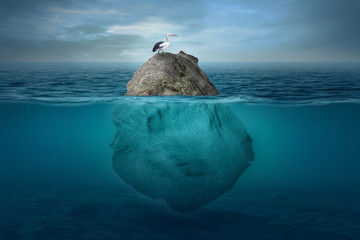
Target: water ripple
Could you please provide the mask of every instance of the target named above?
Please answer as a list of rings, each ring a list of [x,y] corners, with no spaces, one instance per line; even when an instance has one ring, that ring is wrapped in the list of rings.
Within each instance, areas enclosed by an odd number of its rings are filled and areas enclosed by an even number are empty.
[[[201,67],[223,95],[212,97],[170,97],[161,99],[188,101],[203,99],[220,102],[274,103],[287,104],[312,104],[338,102],[359,102],[360,96],[360,63],[201,63]],[[122,97],[126,92],[126,85],[135,71],[140,67],[142,63],[13,63],[0,63],[0,101],[27,101],[63,103],[83,103],[127,101],[129,97]]]

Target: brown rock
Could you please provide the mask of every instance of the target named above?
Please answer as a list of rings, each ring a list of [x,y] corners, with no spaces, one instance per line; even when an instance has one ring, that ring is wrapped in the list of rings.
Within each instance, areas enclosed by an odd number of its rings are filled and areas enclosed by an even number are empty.
[[[131,96],[171,95],[186,95],[190,96],[201,95],[218,95],[220,93],[210,81],[208,77],[199,67],[197,58],[181,51],[177,54],[168,53],[156,54],[144,63],[135,73],[127,85],[127,91],[126,95]]]

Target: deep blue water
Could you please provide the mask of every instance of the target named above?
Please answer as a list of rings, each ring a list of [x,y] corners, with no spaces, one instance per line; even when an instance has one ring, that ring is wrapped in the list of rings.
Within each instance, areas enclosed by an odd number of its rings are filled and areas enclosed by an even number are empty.
[[[0,239],[359,239],[360,233],[360,63],[206,63],[200,65],[215,85],[223,94],[218,97],[162,97],[140,98],[121,97],[126,91],[126,84],[141,63],[35,63],[13,64],[0,64]],[[208,104],[222,104],[232,111],[242,122],[253,141],[255,160],[238,180],[231,190],[213,202],[192,213],[183,214],[172,211],[163,200],[154,200],[138,192],[121,180],[112,168],[113,150],[110,145],[117,130],[113,122],[113,109],[120,104],[128,103],[129,107],[138,101],[163,102],[200,102]]]

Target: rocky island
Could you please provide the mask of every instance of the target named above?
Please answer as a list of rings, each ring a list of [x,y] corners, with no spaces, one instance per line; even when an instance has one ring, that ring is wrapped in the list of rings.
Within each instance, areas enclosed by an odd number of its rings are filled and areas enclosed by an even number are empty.
[[[197,58],[182,51],[177,54],[167,53],[156,54],[145,62],[135,73],[127,85],[127,96],[141,96],[164,95],[185,95],[189,96],[204,95],[219,95],[220,93],[210,81],[208,77],[199,67]]]
[[[194,101],[195,98],[189,98],[193,101],[177,102],[177,101],[158,99],[152,102],[145,98],[126,98],[113,109],[113,121],[117,130],[111,145],[113,149],[112,167],[116,174],[137,191],[154,199],[164,199],[171,209],[178,212],[186,213],[194,211],[218,198],[232,189],[239,176],[244,172],[254,159],[255,154],[252,147],[252,140],[239,118],[226,105],[214,102]],[[210,81],[208,77],[199,67],[197,58],[181,51],[177,54],[168,53],[156,54],[147,61],[135,73],[127,86],[127,95],[134,96],[169,95],[185,95],[189,96],[204,95],[216,95],[221,94]]]

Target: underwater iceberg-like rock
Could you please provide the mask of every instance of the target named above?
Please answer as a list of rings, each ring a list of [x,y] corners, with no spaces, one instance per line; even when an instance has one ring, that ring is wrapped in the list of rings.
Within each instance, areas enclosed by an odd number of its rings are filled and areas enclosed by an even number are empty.
[[[219,104],[191,103],[137,103],[117,105],[113,113],[113,120],[117,128],[117,132],[112,145],[114,151],[113,158],[113,169],[124,181],[142,193],[156,199],[164,199],[173,210],[180,212],[188,212],[193,211],[214,200],[231,189],[238,178],[254,158],[251,139],[240,121],[233,112],[223,105]]]

